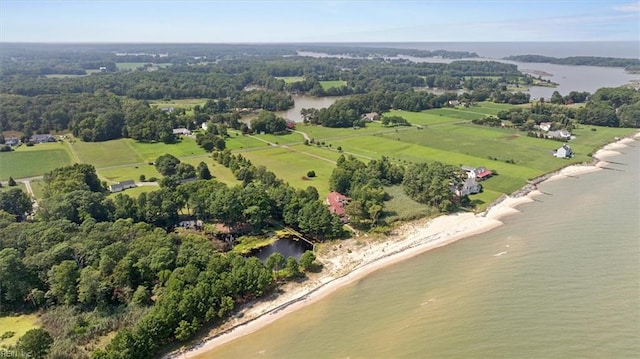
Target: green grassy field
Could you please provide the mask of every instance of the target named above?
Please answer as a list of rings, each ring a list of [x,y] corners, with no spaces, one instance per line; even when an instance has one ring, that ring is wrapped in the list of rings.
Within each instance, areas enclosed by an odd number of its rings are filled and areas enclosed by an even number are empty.
[[[277,77],[275,78],[283,80],[286,82],[284,83],[288,83],[301,82],[305,80],[305,78],[304,77],[296,76],[290,76],[286,77]]]
[[[528,180],[574,163],[588,162],[592,152],[619,137],[631,134],[634,130],[579,125],[573,132],[578,137],[569,143],[577,155],[571,159],[557,159],[551,155],[563,142],[533,138],[513,129],[478,126],[471,123],[473,119],[495,114],[499,111],[514,106],[484,102],[470,107],[444,108],[424,111],[417,113],[395,110],[386,114],[404,116],[413,126],[385,128],[378,122],[369,123],[365,128],[327,128],[319,126],[299,124],[297,129],[315,140],[316,144],[304,145],[304,137],[299,133],[280,135],[244,135],[230,129],[226,147],[246,157],[256,166],[264,165],[282,179],[297,188],[316,187],[322,195],[329,191],[328,179],[340,154],[354,155],[364,162],[386,156],[392,161],[402,164],[438,161],[456,166],[485,166],[497,174],[483,183],[484,192],[471,197],[482,209],[503,194],[509,194],[525,185]],[[176,144],[139,143],[131,139],[122,139],[96,143],[87,143],[79,141],[38,145],[31,147],[24,146],[12,153],[0,153],[0,179],[5,180],[10,176],[17,178],[41,175],[57,167],[77,162],[94,164],[101,178],[109,183],[132,179],[138,182],[140,175],[161,178],[154,166],[147,164],[162,154],[169,153],[194,166],[204,160],[218,181],[231,185],[239,184],[229,169],[218,164],[189,137]],[[396,188],[391,188],[393,200],[388,203],[389,218],[408,218],[413,216],[412,205]],[[155,187],[141,187],[126,192],[136,195]],[[41,183],[33,182],[32,186],[37,195],[42,192]],[[314,170],[318,177],[306,178],[309,170]],[[182,100],[185,105],[190,101],[205,101],[201,99]],[[418,215],[424,215],[418,207]]]
[[[167,101],[161,100],[153,100],[149,101],[150,105],[154,107],[163,107],[186,108],[192,108],[197,105],[203,106],[208,100],[207,98],[191,98],[189,99],[179,99]]]
[[[153,177],[160,178],[162,177],[155,167],[146,163],[141,163],[139,164],[125,166],[121,166],[103,169],[98,169],[97,172],[101,179],[108,181],[108,183],[118,182],[128,180],[133,180],[138,182],[140,175],[144,175],[147,179]]]
[[[386,186],[384,189],[389,196],[389,200],[385,202],[384,209],[381,218],[382,219],[389,223],[404,220],[410,220],[430,216],[436,214],[434,211],[427,206],[419,203],[410,198],[404,191],[403,187],[399,185],[397,186]]]
[[[37,315],[33,314],[28,315],[10,316],[4,316],[0,317],[0,336],[5,333],[10,331],[15,333],[12,337],[5,339],[0,339],[0,348],[8,346],[15,345],[19,338],[29,330],[39,328]],[[0,350],[0,357],[2,357],[2,351]]]
[[[348,85],[347,84],[347,82],[342,80],[334,80],[330,81],[319,81],[321,86],[325,90],[336,87],[340,87]]]
[[[302,145],[297,145],[290,148],[274,147],[266,149],[246,152],[241,155],[250,160],[256,166],[264,165],[277,176],[294,187],[303,189],[309,186],[313,186],[317,188],[320,194],[324,194],[329,192],[328,178],[335,167],[335,163],[318,158],[311,152],[305,151],[308,146]],[[315,171],[317,177],[313,178],[307,178],[307,172],[311,170]]]
[[[158,157],[166,153],[170,153],[177,157],[181,157],[199,155],[203,155],[207,153],[196,144],[195,140],[190,138],[184,138],[179,142],[174,144],[154,143],[141,143],[131,139],[121,139],[102,142],[87,142],[77,141],[70,145],[73,150],[77,155],[81,163],[86,163],[93,164],[96,168],[100,168],[132,164],[136,164],[153,161]]]
[[[39,176],[56,168],[72,164],[72,159],[65,145],[57,142],[55,143],[38,144],[30,147],[24,145],[11,152],[4,152],[0,153],[0,180],[5,181],[11,176],[15,179],[35,176]]]

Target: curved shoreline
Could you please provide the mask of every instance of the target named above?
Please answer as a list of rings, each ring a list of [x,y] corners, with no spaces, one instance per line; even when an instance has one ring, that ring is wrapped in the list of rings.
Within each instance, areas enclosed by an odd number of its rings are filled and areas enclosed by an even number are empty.
[[[508,196],[504,196],[497,200],[482,213],[458,213],[425,220],[419,220],[403,224],[396,233],[383,241],[360,243],[358,238],[351,238],[340,245],[341,249],[340,254],[331,258],[319,257],[326,269],[303,283],[291,286],[271,300],[267,298],[241,310],[243,316],[230,319],[212,335],[205,337],[187,347],[171,352],[163,357],[168,358],[192,358],[203,354],[217,347],[263,328],[280,318],[315,302],[343,287],[358,280],[375,271],[415,256],[471,236],[491,230],[503,224],[500,219],[505,216],[520,212],[515,208],[521,204],[532,202],[534,197],[544,193],[537,190],[537,184],[601,170],[607,163],[605,158],[620,154],[618,150],[640,139],[640,133],[636,133],[632,138],[625,138],[605,146],[593,155],[594,161],[590,164],[571,165],[560,170],[538,177],[522,188]]]

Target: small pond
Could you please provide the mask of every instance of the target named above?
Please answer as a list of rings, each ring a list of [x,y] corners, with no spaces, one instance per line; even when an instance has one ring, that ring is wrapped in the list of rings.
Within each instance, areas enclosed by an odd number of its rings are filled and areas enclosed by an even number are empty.
[[[250,253],[250,255],[257,257],[263,262],[273,253],[278,252],[282,254],[285,258],[292,257],[296,258],[298,260],[303,253],[307,250],[312,250],[313,246],[305,241],[292,238],[283,238],[267,246],[255,250]]]

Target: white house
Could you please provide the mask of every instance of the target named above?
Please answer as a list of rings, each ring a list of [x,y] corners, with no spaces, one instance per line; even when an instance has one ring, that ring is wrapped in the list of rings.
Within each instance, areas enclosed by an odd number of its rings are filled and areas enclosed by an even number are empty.
[[[573,157],[573,153],[571,148],[566,144],[563,145],[563,146],[559,148],[555,151],[554,156],[558,158],[569,158]]]
[[[551,131],[547,132],[547,137],[568,140],[572,138],[572,136],[570,132],[565,129],[561,129],[563,130]]]
[[[207,122],[204,122],[201,124],[201,128],[205,131],[207,131],[208,127],[208,126]]]
[[[115,184],[109,185],[109,188],[110,192],[114,193],[116,192],[120,192],[126,189],[136,187],[135,181],[133,180],[126,180]]]
[[[173,134],[176,135],[180,135],[189,136],[192,134],[191,131],[185,128],[175,128],[177,129],[173,129]]]

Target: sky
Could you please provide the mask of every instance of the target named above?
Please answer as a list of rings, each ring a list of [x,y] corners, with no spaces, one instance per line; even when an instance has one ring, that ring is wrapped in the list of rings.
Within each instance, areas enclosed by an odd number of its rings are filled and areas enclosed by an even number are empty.
[[[178,1],[160,0],[80,0],[72,1],[0,0],[0,42],[112,42],[199,43],[324,42],[461,42],[486,41],[640,41],[640,0],[533,0],[463,0],[441,1],[437,0],[389,1],[384,0],[356,1],[255,0],[251,1],[193,0]]]

